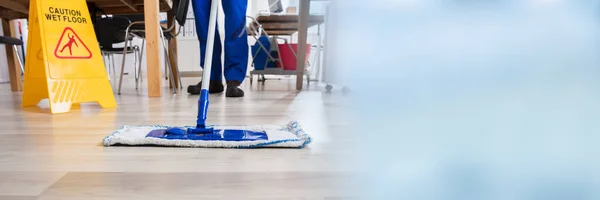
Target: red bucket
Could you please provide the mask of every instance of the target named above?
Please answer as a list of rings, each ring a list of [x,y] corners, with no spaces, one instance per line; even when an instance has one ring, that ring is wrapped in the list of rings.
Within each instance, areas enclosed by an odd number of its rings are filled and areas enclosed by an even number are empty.
[[[299,52],[298,51],[298,44],[279,44],[279,48],[284,66],[283,70],[296,70],[297,62],[296,55],[295,57],[292,51],[292,47],[295,53]],[[307,44],[306,47],[305,66],[308,62],[308,60],[310,53],[310,44]],[[279,62],[278,64],[278,68],[281,68],[281,64]]]

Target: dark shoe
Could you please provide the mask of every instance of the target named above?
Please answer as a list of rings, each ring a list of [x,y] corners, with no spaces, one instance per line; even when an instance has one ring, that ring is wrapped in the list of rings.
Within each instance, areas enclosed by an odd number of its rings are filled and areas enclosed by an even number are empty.
[[[239,86],[242,84],[238,81],[227,81],[227,84],[226,97],[242,97],[244,96],[244,92]]]
[[[209,87],[209,93],[211,94],[218,93],[222,93],[224,90],[224,86],[222,82],[223,81],[212,81],[211,79]],[[196,85],[189,85],[187,90],[189,94],[196,95],[200,94],[201,90],[202,81],[201,81]]]

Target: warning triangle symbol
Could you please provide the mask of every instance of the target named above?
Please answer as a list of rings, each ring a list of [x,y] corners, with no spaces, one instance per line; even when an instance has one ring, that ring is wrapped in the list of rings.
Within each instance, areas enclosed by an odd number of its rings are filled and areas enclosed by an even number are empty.
[[[66,27],[63,32],[60,38],[54,51],[55,56],[60,59],[88,59],[92,57],[92,53],[86,45],[72,28]]]

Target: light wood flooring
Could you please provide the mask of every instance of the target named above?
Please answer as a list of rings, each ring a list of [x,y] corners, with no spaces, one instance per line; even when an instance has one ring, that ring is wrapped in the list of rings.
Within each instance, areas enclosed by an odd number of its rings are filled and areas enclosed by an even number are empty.
[[[263,86],[255,83],[252,87],[245,83],[246,97],[237,99],[226,98],[222,95],[212,95],[209,113],[209,123],[229,125],[284,124],[291,120],[298,120],[315,140],[307,149],[210,149],[147,147],[102,147],[101,139],[123,125],[159,124],[172,125],[193,125],[197,112],[197,96],[189,96],[184,90],[174,96],[165,88],[162,98],[148,99],[142,87],[139,94],[133,87],[133,82],[124,83],[123,94],[117,97],[118,109],[102,109],[95,104],[86,104],[65,114],[53,115],[42,112],[37,108],[20,108],[20,93],[11,93],[8,83],[0,85],[0,185],[0,200],[56,200],[141,199],[145,200],[160,199],[322,199],[332,200],[345,199],[352,197],[343,187],[354,175],[340,161],[349,156],[348,146],[353,142],[346,132],[350,127],[339,101],[344,97],[341,93],[325,94],[323,89],[312,84],[307,90],[299,93],[295,91],[295,80],[270,80]],[[185,87],[195,79],[185,78]]]

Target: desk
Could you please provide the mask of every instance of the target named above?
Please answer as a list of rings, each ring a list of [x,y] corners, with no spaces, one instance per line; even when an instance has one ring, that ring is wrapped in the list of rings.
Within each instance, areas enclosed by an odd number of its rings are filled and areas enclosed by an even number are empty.
[[[160,19],[159,15],[160,11],[166,12],[172,9],[173,0],[86,0],[90,3],[93,3],[107,14],[127,14],[144,13],[146,22],[156,22],[154,23],[146,23],[146,49],[147,69],[148,97],[161,97],[161,92],[160,63],[162,63],[160,59],[160,38],[159,25]],[[15,27],[10,27],[9,20],[16,19],[27,18],[29,14],[29,0],[0,0],[0,17],[2,20],[5,35],[16,36],[16,32]],[[11,91],[21,91],[22,89],[20,70],[18,63],[11,48],[8,46],[6,47],[8,66],[10,75]]]
[[[265,31],[271,36],[288,36],[293,34],[299,31],[298,27],[299,15],[265,15],[256,17],[256,21],[254,24],[255,28],[257,26],[256,22],[260,23]],[[308,27],[310,27],[324,23],[325,19],[324,15],[310,15],[309,20]],[[248,33],[253,34],[253,31]]]

